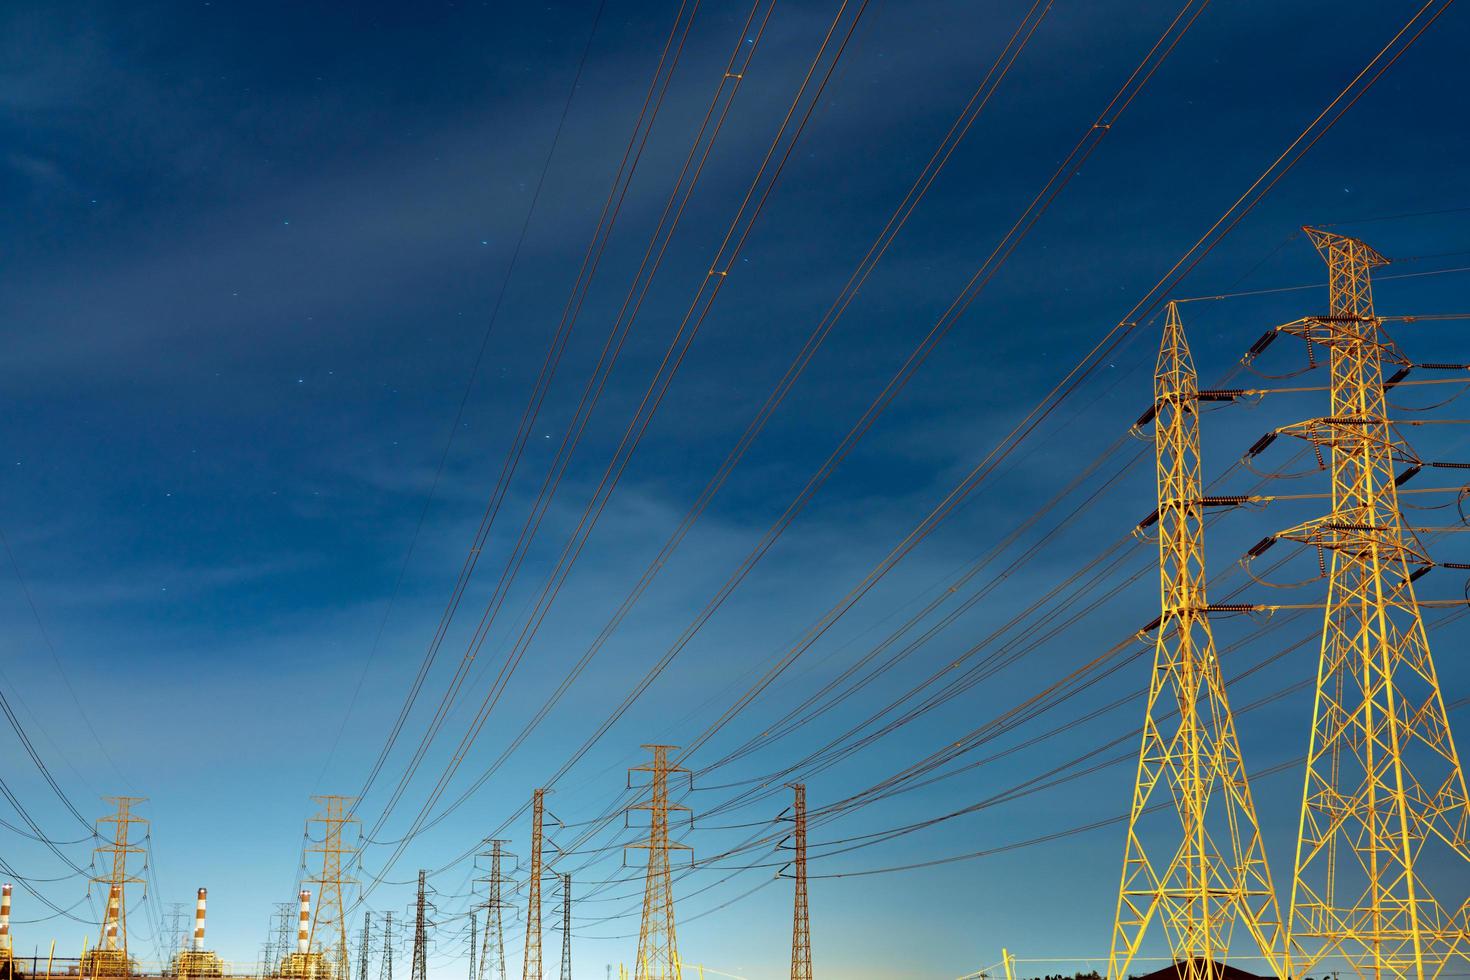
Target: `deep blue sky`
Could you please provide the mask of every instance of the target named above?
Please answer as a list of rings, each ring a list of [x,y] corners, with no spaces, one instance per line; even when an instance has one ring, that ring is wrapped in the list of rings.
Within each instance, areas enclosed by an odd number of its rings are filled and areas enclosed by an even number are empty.
[[[112,792],[147,795],[162,902],[212,889],[212,942],[227,959],[254,962],[274,903],[292,899],[310,794],[359,788],[430,641],[575,276],[678,4],[607,0],[540,199],[435,491],[429,491],[591,26],[597,3],[216,3],[7,3],[0,15],[0,384],[0,524],[16,559],[0,573],[4,689],[61,787],[90,818]],[[1161,275],[1417,9],[1418,3],[1244,1],[1209,7],[1091,159],[881,420],[720,612],[551,797],[564,845],[616,800],[643,741],[689,742],[894,545]],[[782,374],[1030,4],[891,1],[870,6],[751,237],[566,586],[449,792],[454,798],[520,731],[607,620]],[[568,694],[490,782],[383,871],[390,846],[368,846],[362,871],[400,883],[456,857],[518,810],[676,638],[849,429],[1178,10],[1174,3],[1059,0],[896,244],[666,570]],[[1416,214],[1347,227],[1403,261],[1385,275],[1469,266],[1470,235],[1463,208],[1469,11],[1453,8],[1180,288],[1181,295],[1318,283],[1323,271],[1297,226]],[[1002,945],[1070,971],[1106,952],[1123,834],[1118,827],[912,873],[813,881],[812,924],[819,972],[845,978],[952,977],[998,960]],[[459,738],[624,430],[838,3],[780,2],[596,413],[459,703],[380,839],[401,836]],[[983,491],[691,761],[708,766],[821,689],[1111,443],[1148,403],[1157,324],[1148,322]],[[749,7],[704,0],[611,241],[476,575],[385,778],[402,772],[521,527]],[[694,854],[715,857],[782,810],[783,796],[700,820],[740,784],[781,770],[935,671],[1112,544],[1152,507],[1152,474],[1135,465],[983,602],[827,716],[696,779]],[[981,686],[808,780],[813,808],[860,790],[1001,712],[1157,615],[1149,545],[1070,607],[1087,615]],[[678,883],[684,957],[749,978],[783,976],[789,947],[790,885],[766,866],[733,877],[705,868]],[[895,840],[812,862],[813,874],[863,871],[999,846],[1122,813],[1132,764]],[[1034,747],[812,829],[813,847],[975,803],[1133,730],[1133,701]],[[1219,379],[1263,329],[1321,306],[1321,289],[1185,307],[1202,375]],[[579,980],[634,957],[637,883],[608,887],[578,907],[573,951]],[[1322,409],[1307,397],[1207,415],[1208,471],[1221,473],[1262,430]],[[1309,700],[1298,694],[1245,716],[1240,728],[1252,769],[1286,761],[1303,751]],[[434,976],[462,976],[468,866],[439,874]],[[64,841],[83,834],[7,734],[5,778],[47,834]],[[1288,880],[1299,780],[1295,769],[1256,788],[1280,887]],[[1464,310],[1464,275],[1384,281],[1380,305],[1391,312]],[[993,747],[1006,747],[1141,688],[1147,668],[1142,660]],[[1259,536],[1312,511],[1233,514],[1211,541],[1220,573]],[[587,887],[626,873],[609,831],[563,860]],[[40,845],[5,830],[3,856],[20,874],[47,880],[69,869]],[[1242,702],[1311,676],[1311,643],[1243,684]],[[93,927],[57,920],[16,927],[18,949],[77,948]],[[1402,338],[1422,360],[1465,360],[1452,324]],[[1300,620],[1243,649],[1242,669],[1311,632]],[[35,885],[64,908],[83,897],[76,877]],[[385,883],[367,905],[403,911],[410,888]],[[1441,655],[1449,699],[1464,694],[1465,670]],[[133,916],[135,952],[153,958],[141,905]],[[1044,521],[992,568],[1000,571],[1052,525]],[[36,899],[18,890],[16,920],[40,916]],[[1249,623],[1222,619],[1221,644],[1246,636]],[[1068,506],[1124,466],[1118,453]],[[390,784],[380,783],[361,810],[376,819]],[[1456,596],[1458,582],[1425,580],[1424,594]],[[1452,625],[1437,635],[1441,652],[1467,637]],[[768,848],[717,865],[772,862]],[[1427,440],[1453,459],[1459,435]],[[523,818],[508,834],[527,854]],[[561,939],[547,932],[549,973]],[[85,865],[86,843],[61,848]]]

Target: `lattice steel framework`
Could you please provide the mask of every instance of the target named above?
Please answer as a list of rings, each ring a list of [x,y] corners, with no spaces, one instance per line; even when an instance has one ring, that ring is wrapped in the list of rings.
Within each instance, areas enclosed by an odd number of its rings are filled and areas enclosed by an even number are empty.
[[[1235,926],[1242,925],[1278,976],[1290,976],[1283,927],[1212,635],[1206,586],[1203,519],[1208,499],[1202,493],[1197,378],[1176,304],[1169,304],[1154,381],[1161,610],[1113,932],[1108,976],[1124,978],[1154,919],[1160,922],[1183,980],[1215,980],[1228,953]],[[1161,807],[1154,793],[1168,793]]]
[[[185,903],[179,902],[169,903],[169,912],[167,916],[167,925],[169,933],[170,952],[177,952],[185,948]]]
[[[545,789],[536,789],[533,794],[533,815],[530,872],[528,882],[528,905],[523,970],[523,980],[543,980],[541,907],[541,878],[543,870],[542,855]]]
[[[304,879],[317,885],[318,905],[311,927],[310,941],[323,950],[332,980],[347,980],[351,977],[345,904],[342,887],[356,882],[343,871],[343,856],[355,853],[355,849],[343,842],[343,828],[357,821],[349,815],[349,808],[356,798],[337,795],[324,795],[312,797],[322,810],[307,823],[319,825],[321,829],[320,841],[307,848],[308,852],[321,854],[321,870],[318,876]]]
[[[1406,453],[1386,410],[1382,361],[1403,359],[1381,332],[1372,299],[1370,270],[1388,261],[1359,240],[1309,228],[1304,230],[1329,266],[1330,314],[1281,327],[1329,350],[1331,415],[1281,429],[1330,449],[1332,513],[1279,534],[1332,553],[1290,909],[1290,930],[1302,969],[1328,955],[1341,955],[1362,974],[1420,978],[1438,976],[1449,959],[1470,949],[1465,904],[1449,912],[1435,900],[1423,872],[1465,881],[1467,806],[1466,788],[1412,583],[1411,566],[1428,567],[1429,557],[1400,517],[1394,463]]]
[[[364,910],[363,926],[360,940],[358,980],[369,980],[369,965],[370,933],[371,927],[370,910]]]
[[[629,785],[634,772],[648,772],[651,776],[650,798],[629,808],[648,811],[650,816],[649,836],[646,843],[625,846],[648,851],[643,905],[635,980],[681,980],[682,976],[678,954],[671,876],[670,850],[687,850],[687,847],[669,842],[669,811],[688,811],[687,807],[669,803],[668,780],[671,773],[688,773],[687,769],[669,764],[668,754],[673,745],[643,745],[653,753],[653,762],[630,769]]]
[[[391,910],[385,913],[383,932],[383,950],[379,973],[380,980],[393,980],[393,962],[394,958],[393,935],[393,914]]]
[[[791,980],[812,980],[813,973],[811,950],[807,873],[807,828],[806,789],[804,784],[792,784],[794,794],[793,811],[794,876],[795,886],[791,973]]]
[[[103,799],[116,808],[113,813],[98,820],[97,836],[106,843],[94,849],[96,855],[110,857],[110,866],[105,874],[91,878],[92,882],[108,884],[109,897],[108,913],[104,920],[99,949],[123,952],[125,961],[128,948],[126,885],[131,883],[142,884],[143,878],[128,873],[127,864],[130,856],[145,854],[145,849],[137,845],[131,829],[136,825],[147,827],[149,821],[133,814],[133,808],[148,801],[144,797],[118,796]],[[102,830],[102,824],[113,824],[113,832],[109,835]]]
[[[291,951],[294,937],[298,905],[294,901],[285,903],[275,903],[274,925],[272,929],[272,939],[269,945],[273,947],[271,952],[270,973],[278,973]]]
[[[411,980],[427,980],[427,964],[426,871],[421,869],[418,873],[417,894],[415,909],[415,927],[412,951]]]
[[[571,959],[571,873],[560,874],[562,893],[562,949],[560,969],[560,980],[572,980]]]
[[[467,945],[468,949],[468,969],[467,974],[468,980],[478,980],[477,965],[477,946],[479,938],[477,909],[471,908],[469,919],[469,933]]]
[[[502,859],[510,854],[503,849],[508,840],[490,840],[492,850],[477,856],[490,858],[490,872],[488,876],[477,880],[488,885],[488,896],[485,904],[486,918],[482,938],[478,980],[483,980],[487,971],[494,969],[493,980],[509,980],[505,952],[503,924],[503,910],[511,906],[504,899],[506,879],[503,873]]]

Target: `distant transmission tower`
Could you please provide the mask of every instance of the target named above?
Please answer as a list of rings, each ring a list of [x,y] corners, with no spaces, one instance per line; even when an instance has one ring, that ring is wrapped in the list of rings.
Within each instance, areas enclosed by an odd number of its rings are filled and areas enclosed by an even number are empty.
[[[167,924],[169,935],[170,950],[175,953],[184,948],[185,936],[185,903],[179,902],[173,902],[168,905]]]
[[[791,980],[813,980],[807,876],[807,827],[806,788],[804,784],[793,784],[794,860],[795,893],[791,969]]]
[[[427,967],[426,900],[425,891],[426,871],[420,870],[418,874],[418,884],[415,917],[415,929],[412,954],[411,980],[427,980]]]
[[[503,923],[503,911],[511,906],[504,899],[506,879],[503,873],[502,859],[510,854],[503,849],[507,841],[497,839],[489,842],[492,848],[491,852],[483,852],[478,856],[490,858],[490,869],[488,877],[477,879],[487,884],[486,918],[481,947],[480,966],[480,976],[481,980],[487,971],[493,971],[493,980],[509,980],[505,953]]]
[[[290,954],[294,937],[298,905],[295,902],[276,903],[275,923],[274,927],[273,954],[274,958],[270,968],[272,973],[278,973]]]
[[[541,876],[542,872],[542,845],[545,789],[536,789],[533,794],[533,816],[530,873],[528,883],[528,905],[523,970],[523,980],[542,980]]]
[[[560,980],[572,980],[571,963],[571,873],[560,874],[562,897],[562,948],[560,972]]]
[[[1382,360],[1404,360],[1381,333],[1371,294],[1370,270],[1388,261],[1361,241],[1307,227],[1305,231],[1329,267],[1330,313],[1281,327],[1329,350],[1330,416],[1279,430],[1330,448],[1332,513],[1277,535],[1331,551],[1331,567],[1292,891],[1290,929],[1306,960],[1303,971],[1323,955],[1341,954],[1362,974],[1422,978],[1437,976],[1450,958],[1470,950],[1470,929],[1464,903],[1448,912],[1435,899],[1423,873],[1431,869],[1436,880],[1464,883],[1470,853],[1466,787],[1412,582],[1433,563],[1399,513],[1396,461],[1414,464],[1387,415]]]
[[[393,980],[393,962],[394,958],[393,935],[393,914],[391,910],[385,912],[383,931],[383,950],[379,976],[380,980]]]
[[[342,857],[356,851],[343,842],[343,828],[356,820],[348,816],[348,807],[355,801],[353,797],[334,795],[312,797],[323,809],[308,823],[321,825],[321,841],[306,850],[323,856],[320,875],[305,880],[318,885],[318,907],[312,926],[311,940],[324,952],[331,980],[349,980],[351,975],[348,948],[346,908],[343,896],[343,885],[356,883],[344,874]]]
[[[650,799],[629,809],[647,810],[651,816],[647,843],[625,845],[648,851],[644,899],[635,980],[681,980],[681,968],[678,956],[669,851],[689,849],[669,842],[669,814],[671,810],[687,812],[688,808],[668,803],[668,778],[671,773],[688,773],[687,769],[669,764],[668,751],[675,746],[661,745],[645,745],[654,755],[652,763],[632,768],[630,772],[647,772],[651,774]]]
[[[478,980],[476,957],[478,939],[477,912],[473,907],[470,911],[468,943],[468,980]]]
[[[1198,382],[1176,305],[1170,302],[1156,369],[1154,406],[1141,422],[1155,421],[1158,510],[1139,526],[1158,523],[1161,608],[1113,932],[1108,977],[1123,980],[1155,917],[1164,930],[1182,980],[1216,980],[1228,952],[1233,926],[1243,925],[1277,976],[1289,977],[1284,932],[1209,621],[1204,544],[1203,508],[1219,501],[1203,496],[1198,415]],[[1164,800],[1156,809],[1155,790]]]
[[[369,955],[370,933],[370,910],[364,910],[363,924],[359,949],[359,957],[358,980],[369,980]]]

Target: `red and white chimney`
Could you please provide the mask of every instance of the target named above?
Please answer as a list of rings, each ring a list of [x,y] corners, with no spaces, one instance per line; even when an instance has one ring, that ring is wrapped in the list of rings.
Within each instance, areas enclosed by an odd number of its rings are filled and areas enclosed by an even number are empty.
[[[310,891],[304,889],[299,892],[300,904],[298,934],[298,952],[304,956],[309,952],[310,924]]]
[[[0,889],[0,952],[8,956],[12,949],[12,943],[10,928],[12,887],[11,883],[5,883]]]
[[[197,897],[193,950],[198,951],[204,951],[206,912],[206,899],[207,889],[200,887],[197,893]]]
[[[110,886],[105,925],[105,949],[114,950],[118,949],[118,930],[120,911],[121,886],[114,884]]]

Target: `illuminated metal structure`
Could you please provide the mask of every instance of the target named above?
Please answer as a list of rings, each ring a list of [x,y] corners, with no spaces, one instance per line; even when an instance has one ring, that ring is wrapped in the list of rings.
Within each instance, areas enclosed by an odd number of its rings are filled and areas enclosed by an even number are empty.
[[[313,796],[322,809],[309,823],[319,825],[321,830],[320,842],[308,848],[308,852],[321,854],[321,872],[316,876],[305,880],[318,886],[318,906],[311,933],[312,942],[324,955],[332,980],[350,980],[350,969],[345,902],[343,896],[343,886],[356,883],[343,872],[343,856],[352,854],[356,850],[343,842],[343,829],[356,820],[348,815],[348,809],[356,798],[336,795]]]
[[[807,820],[805,784],[793,784],[794,862],[795,893],[791,969],[791,980],[812,980],[813,974],[811,952],[807,878]]]
[[[536,789],[533,794],[533,814],[530,873],[528,880],[528,906],[523,968],[523,980],[542,980],[541,876],[542,872],[542,849],[544,802],[545,789]]]
[[[1330,451],[1332,512],[1276,535],[1330,552],[1330,573],[1291,898],[1290,931],[1304,970],[1324,956],[1340,955],[1366,976],[1436,977],[1451,957],[1470,951],[1465,904],[1446,909],[1434,897],[1426,874],[1463,885],[1469,855],[1466,788],[1412,582],[1433,563],[1412,531],[1401,523],[1395,463],[1412,461],[1387,414],[1382,362],[1406,362],[1383,333],[1371,299],[1371,270],[1388,261],[1362,241],[1306,227],[1306,234],[1329,266],[1330,313],[1277,328],[1306,338],[1330,353],[1330,415],[1279,429]]]
[[[1161,608],[1109,960],[1108,977],[1125,978],[1152,922],[1161,925],[1182,980],[1212,980],[1219,976],[1236,924],[1246,929],[1276,975],[1291,976],[1280,915],[1212,635],[1206,586],[1203,533],[1204,508],[1215,501],[1202,495],[1197,378],[1176,304],[1169,304],[1155,376],[1155,402],[1139,423],[1155,422],[1158,510],[1139,526],[1158,523]]]
[[[682,975],[678,956],[669,850],[687,850],[686,846],[669,843],[669,811],[688,811],[687,807],[670,804],[668,796],[668,778],[671,773],[688,773],[687,769],[669,764],[668,753],[672,745],[644,745],[654,756],[652,763],[632,768],[631,772],[648,772],[651,776],[650,796],[647,801],[633,805],[630,809],[647,810],[651,816],[647,843],[624,845],[648,851],[645,888],[635,980],[681,980]]]
[[[91,880],[108,885],[108,901],[102,929],[102,937],[97,947],[84,951],[79,969],[83,975],[91,977],[118,977],[132,975],[136,970],[128,951],[126,917],[125,885],[132,883],[142,884],[142,878],[127,873],[128,857],[144,854],[144,848],[138,845],[132,828],[139,825],[146,827],[148,820],[133,815],[133,808],[147,800],[141,797],[120,796],[103,799],[115,807],[113,814],[99,819],[97,834],[105,842],[95,849],[96,855],[111,858],[106,873]],[[110,835],[102,830],[103,824],[112,824],[113,830]]]

